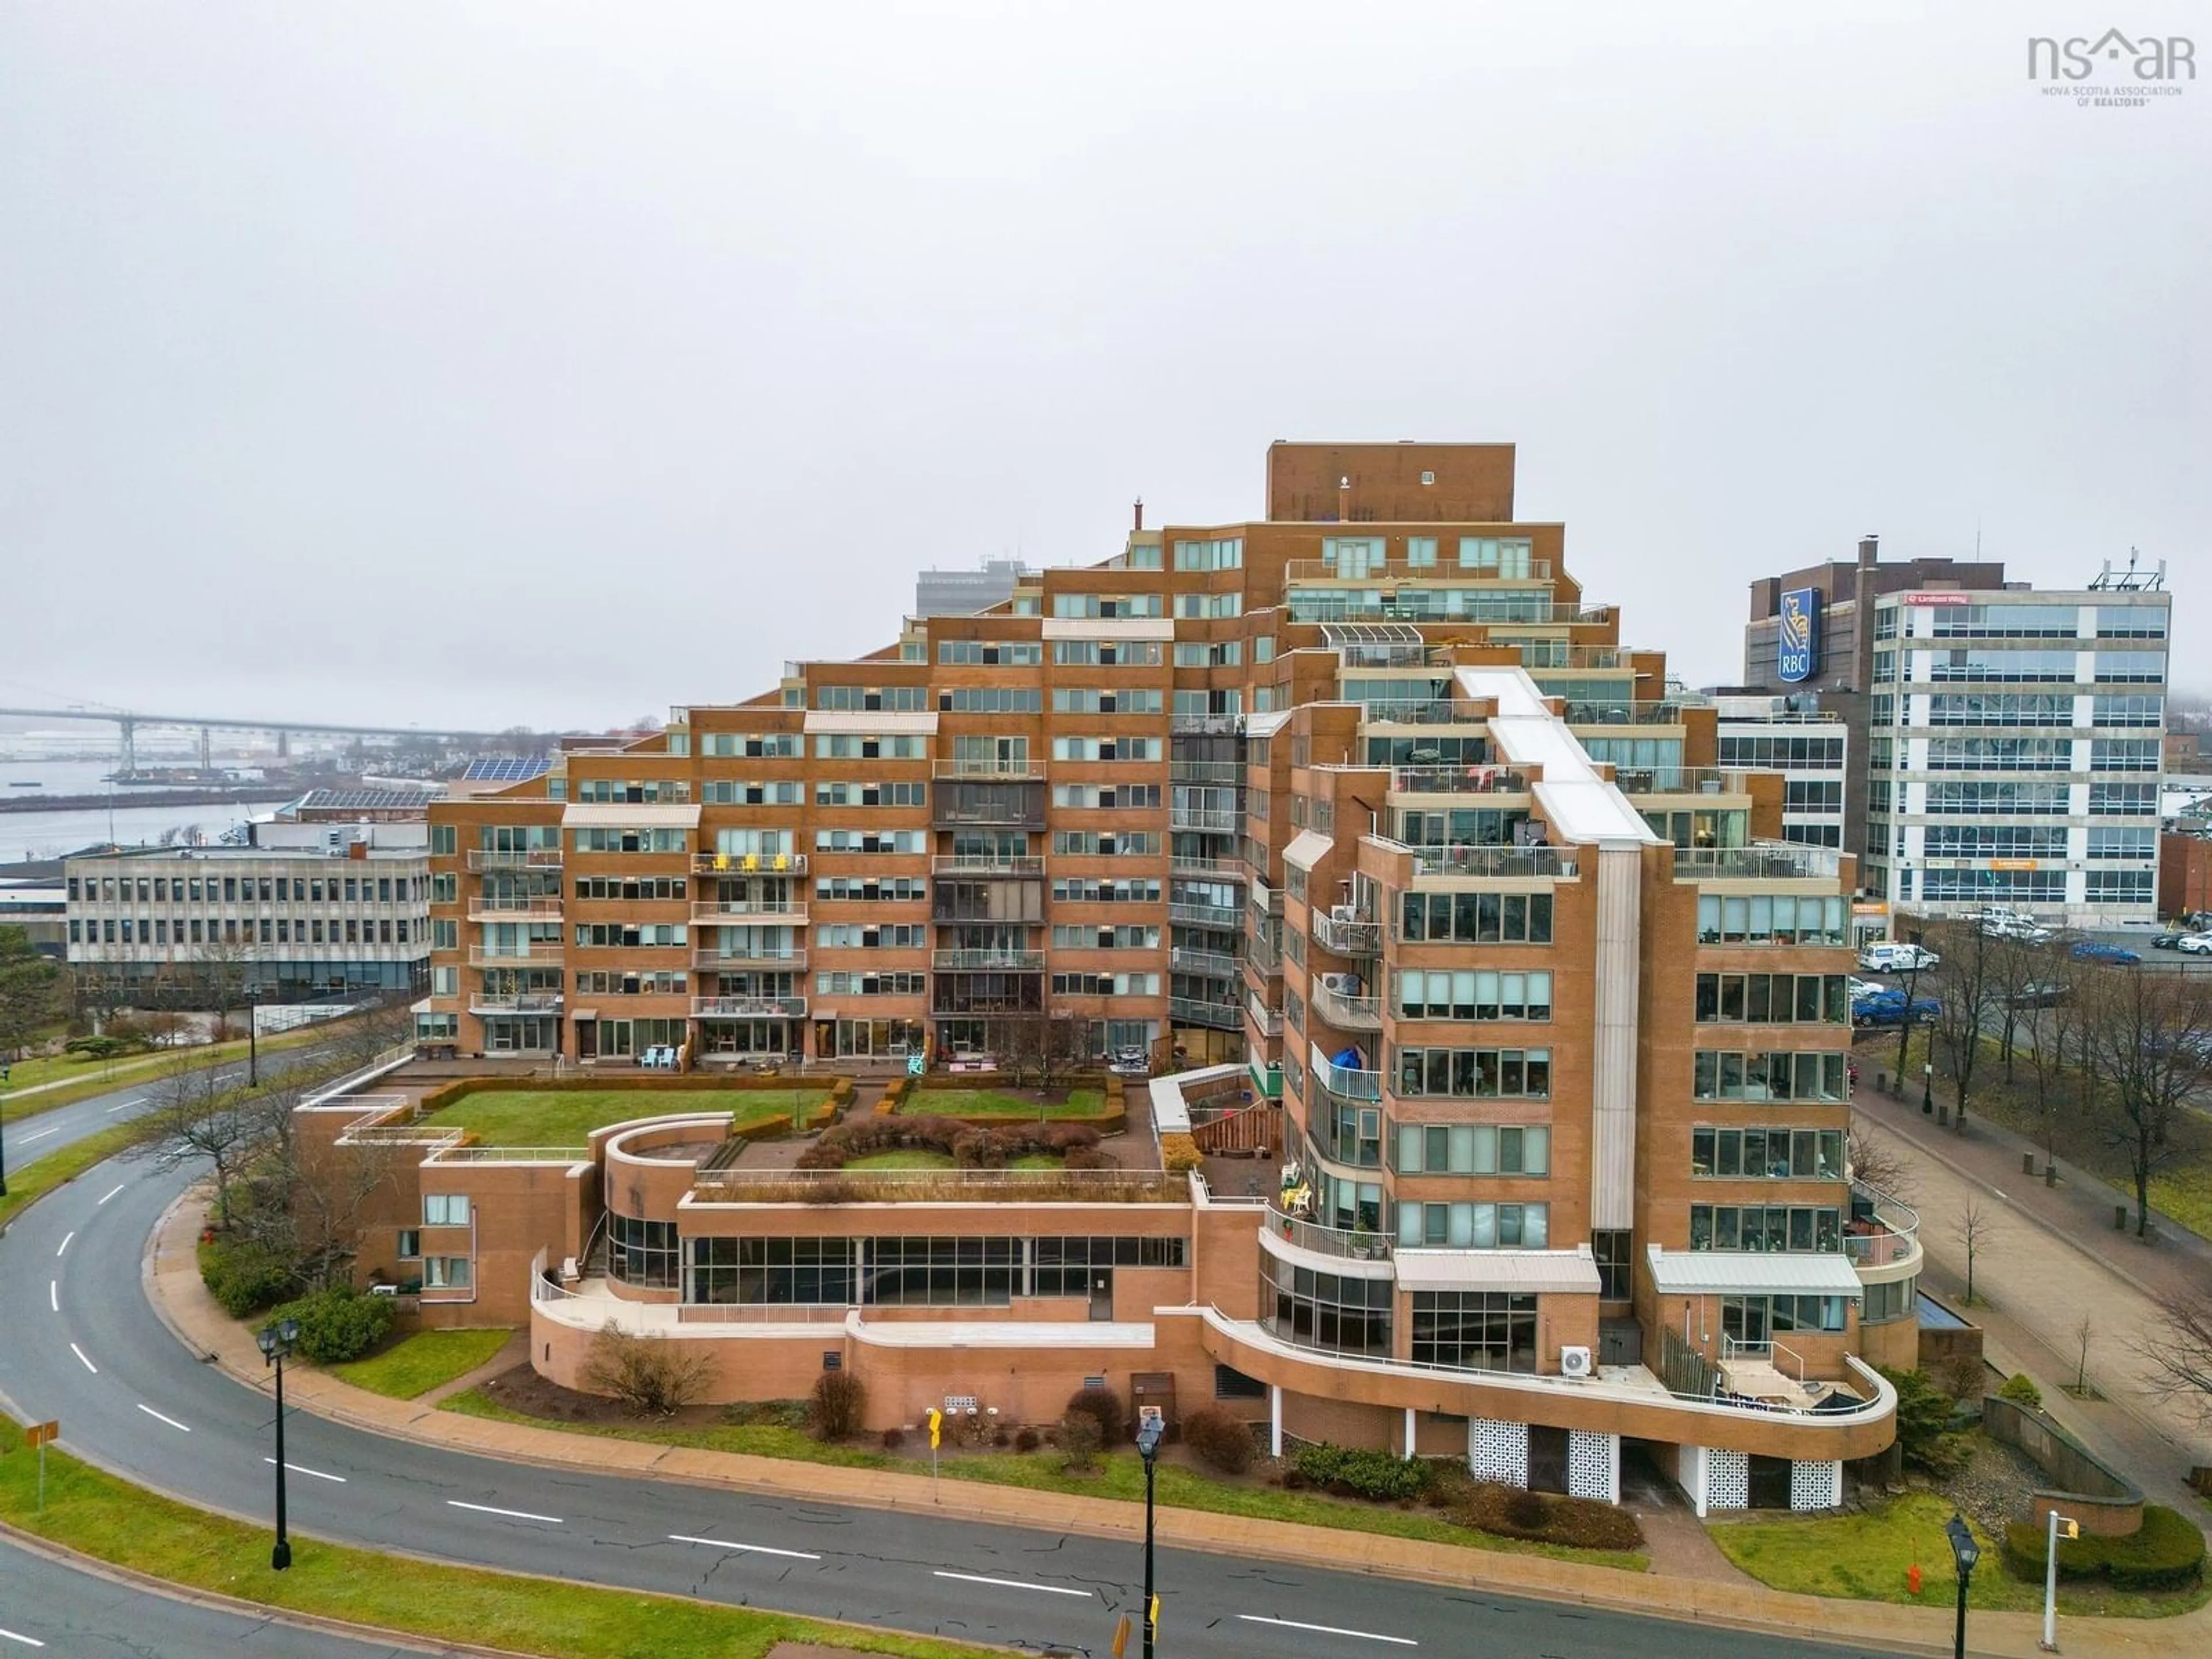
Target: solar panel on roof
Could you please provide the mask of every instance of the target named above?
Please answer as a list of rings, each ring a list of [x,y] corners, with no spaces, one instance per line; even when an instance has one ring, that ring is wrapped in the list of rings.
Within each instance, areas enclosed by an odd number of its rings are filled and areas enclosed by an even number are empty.
[[[495,757],[477,758],[470,763],[464,776],[469,781],[512,782],[527,781],[540,776],[550,769],[550,762],[544,757]]]
[[[419,809],[442,797],[436,792],[369,788],[339,789],[318,787],[303,795],[297,804],[300,808],[341,811],[380,811]]]

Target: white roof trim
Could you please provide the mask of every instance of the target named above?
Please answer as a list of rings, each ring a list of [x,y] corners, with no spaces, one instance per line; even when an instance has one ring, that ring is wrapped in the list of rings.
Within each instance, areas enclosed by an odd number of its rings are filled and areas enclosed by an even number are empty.
[[[1148,618],[1048,617],[1042,619],[1042,637],[1046,640],[1137,640],[1172,641],[1175,637],[1175,620],[1170,617]]]
[[[808,733],[857,734],[934,734],[938,729],[938,714],[934,711],[808,710],[805,715],[803,730]]]
[[[1445,1249],[1399,1249],[1393,1253],[1398,1285],[1410,1291],[1491,1290],[1527,1292],[1599,1293],[1602,1283],[1589,1245],[1569,1250]]]
[[[1774,1293],[1823,1294],[1859,1297],[1863,1286],[1848,1257],[1841,1253],[1699,1252],[1667,1251],[1654,1244],[1647,1249],[1655,1288],[1659,1294],[1687,1296]]]
[[[1249,714],[1245,717],[1245,730],[1248,737],[1271,737],[1279,731],[1291,719],[1291,710],[1284,709]]]
[[[1334,842],[1331,837],[1312,830],[1304,830],[1290,842],[1283,855],[1285,862],[1310,873],[1318,861],[1333,849]]]
[[[1455,674],[1464,696],[1493,702],[1497,711],[1487,724],[1504,757],[1516,766],[1541,768],[1542,779],[1532,790],[1559,842],[1569,844],[1658,844],[1659,840],[1620,790],[1598,775],[1586,751],[1563,721],[1550,711],[1543,694],[1528,674],[1521,668],[1462,667]]]
[[[564,807],[562,821],[563,827],[627,828],[697,827],[701,819],[701,805],[695,804],[570,803]]]

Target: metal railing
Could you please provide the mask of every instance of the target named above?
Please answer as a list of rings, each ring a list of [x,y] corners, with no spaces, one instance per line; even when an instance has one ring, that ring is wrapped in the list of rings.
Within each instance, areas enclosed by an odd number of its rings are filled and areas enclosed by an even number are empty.
[[[468,957],[469,965],[520,968],[536,965],[560,969],[563,963],[562,941],[535,941],[529,944],[471,945]]]
[[[1040,950],[1012,949],[969,949],[935,950],[931,957],[933,972],[999,971],[1033,973],[1043,970],[1046,953]]]
[[[1267,1205],[1265,1224],[1271,1235],[1297,1248],[1344,1259],[1387,1261],[1392,1256],[1394,1241],[1383,1233],[1366,1229],[1342,1230],[1291,1215],[1272,1203]]]
[[[932,777],[940,780],[960,780],[1036,781],[1045,777],[1043,759],[1016,758],[962,759],[957,758],[939,758],[933,763]]]
[[[1255,995],[1248,996],[1246,1008],[1248,1019],[1263,1036],[1274,1037],[1281,1034],[1283,1027],[1283,1011],[1279,1007],[1268,1007]]]
[[[1239,860],[1194,857],[1170,856],[1170,870],[1173,874],[1244,883],[1249,879],[1247,866]]]
[[[1170,921],[1174,923],[1235,929],[1242,923],[1242,912],[1238,908],[1182,901],[1170,901],[1169,907]]]
[[[1173,714],[1170,715],[1170,729],[1173,734],[1233,735],[1243,731],[1244,717],[1241,714],[1211,714],[1202,715]]]
[[[933,873],[939,877],[984,878],[1042,877],[1046,863],[1042,856],[1026,855],[955,854],[934,857],[932,863]]]
[[[471,872],[505,870],[560,868],[563,861],[563,848],[556,846],[518,850],[468,849],[465,866]]]
[[[589,1160],[591,1154],[587,1147],[520,1146],[516,1146],[456,1145],[437,1152],[432,1161],[441,1164],[471,1163],[520,1163],[574,1164]]]
[[[731,952],[712,948],[695,949],[691,958],[693,969],[701,970],[758,971],[803,970],[808,966],[809,952],[803,948],[779,954]]]
[[[1243,764],[1232,762],[1193,762],[1171,760],[1170,763],[1170,784],[1190,784],[1232,786],[1245,783],[1247,768]]]
[[[526,898],[480,895],[470,897],[467,907],[471,920],[502,918],[558,920],[563,915],[563,900],[550,896]]]
[[[808,866],[807,855],[796,852],[759,853],[698,852],[692,854],[691,871],[696,875],[733,876],[765,875],[805,875]]]
[[[1386,561],[1303,559],[1285,562],[1285,583],[1432,582],[1456,586],[1470,581],[1504,584],[1550,583],[1553,574],[1552,562],[1546,557],[1516,558],[1516,568],[1509,573],[1496,566],[1460,564],[1455,556],[1447,560],[1441,550],[1436,562],[1416,564],[1402,560]]]
[[[807,999],[803,996],[733,995],[692,998],[691,1015],[702,1018],[802,1018],[806,1012]]]
[[[1158,1171],[982,1169],[878,1169],[862,1170],[726,1170],[698,1171],[692,1188],[702,1201],[787,1203],[866,1202],[880,1196],[910,1202],[944,1194],[952,1202],[999,1195],[1041,1201],[1095,1202],[1187,1202],[1189,1194],[1188,1177]]]
[[[561,993],[526,993],[506,994],[472,993],[468,999],[471,1013],[557,1013],[562,1006],[563,998]]]
[[[1382,925],[1371,914],[1341,908],[1329,910],[1316,909],[1310,914],[1311,935],[1316,944],[1337,954],[1346,956],[1376,956],[1382,952]]]
[[[1674,854],[1674,878],[1680,883],[1713,880],[1836,880],[1840,873],[1840,855],[1837,849],[1783,842],[1760,842],[1740,848],[1676,848]]]
[[[1317,1086],[1346,1100],[1370,1104],[1380,1102],[1384,1073],[1376,1070],[1345,1067],[1322,1058],[1317,1048],[1310,1054],[1311,1073]]]
[[[1416,877],[1540,878],[1571,880],[1577,878],[1578,867],[1573,850],[1541,847],[1510,848],[1503,846],[1413,847],[1413,872]]]
[[[1188,831],[1205,833],[1232,834],[1241,832],[1244,814],[1232,810],[1189,808],[1171,805],[1169,813],[1169,827],[1171,831]]]
[[[733,927],[807,926],[809,920],[809,905],[805,900],[777,900],[770,901],[695,901],[690,908],[691,921],[699,925]]]
[[[1626,794],[1694,794],[1705,796],[1741,794],[1748,790],[1748,781],[1744,770],[1682,766],[1637,768],[1615,766],[1613,781]]]
[[[1171,1018],[1180,1024],[1223,1030],[1241,1030],[1244,1023],[1242,1006],[1236,1002],[1220,1003],[1190,998],[1170,996],[1170,1009]]]
[[[1248,934],[1244,939],[1243,951],[1243,960],[1255,968],[1264,979],[1280,975],[1282,966],[1282,953],[1279,945],[1261,935]]]
[[[1220,978],[1234,977],[1238,972],[1238,958],[1231,954],[1181,947],[1170,947],[1170,966],[1172,971]]]
[[[1570,700],[1565,703],[1563,717],[1569,725],[1675,725],[1680,722],[1684,703],[1679,700],[1628,701],[1594,700]]]
[[[1917,1234],[1919,1218],[1915,1209],[1863,1182],[1853,1180],[1852,1193],[1870,1201],[1871,1221],[1853,1220],[1847,1224],[1843,1243],[1846,1255],[1855,1266],[1882,1267],[1908,1259],[1917,1248]],[[1850,1228],[1866,1226],[1866,1231],[1854,1232]]]
[[[1378,995],[1346,995],[1324,985],[1317,978],[1310,986],[1310,1004],[1314,1012],[1328,1023],[1341,1029],[1380,1030],[1382,1007]]]
[[[1526,794],[1531,784],[1525,774],[1497,766],[1479,764],[1459,767],[1432,766],[1395,768],[1389,787],[1392,793],[1414,793],[1477,794],[1496,793]]]

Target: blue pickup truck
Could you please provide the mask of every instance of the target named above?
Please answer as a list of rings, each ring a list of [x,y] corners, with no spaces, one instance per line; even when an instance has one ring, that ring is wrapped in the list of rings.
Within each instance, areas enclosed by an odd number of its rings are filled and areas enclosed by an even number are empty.
[[[1851,1002],[1851,1018],[1854,1026],[1864,1028],[1931,1023],[1940,1016],[1941,1004],[1936,1000],[1925,998],[1908,1000],[1904,991],[1892,988],[1856,999]]]

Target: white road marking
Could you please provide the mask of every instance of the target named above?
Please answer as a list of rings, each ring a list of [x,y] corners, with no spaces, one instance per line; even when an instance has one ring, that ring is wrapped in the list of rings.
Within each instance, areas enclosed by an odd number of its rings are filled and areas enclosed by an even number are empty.
[[[1411,1647],[1420,1645],[1415,1639],[1338,1627],[1334,1627],[1261,1615],[1239,1614],[1241,1620],[1336,1636],[1347,1637]]]
[[[50,1306],[52,1311],[58,1313],[58,1279],[50,1279]]]
[[[3,1628],[0,1628],[0,1638],[33,1648],[42,1648],[46,1645],[44,1641]]]
[[[188,1433],[191,1431],[188,1426],[139,1401],[136,1406],[141,1412],[179,1431]]]
[[[88,1357],[78,1345],[72,1341],[69,1345],[73,1353],[80,1359],[88,1372],[97,1375],[98,1368]]]
[[[755,1553],[808,1560],[818,1560],[823,1558],[819,1554],[690,1535],[671,1534],[670,1540],[690,1543],[732,1552]]]
[[[562,1524],[560,1518],[527,1512],[517,1511],[453,1500],[446,1500],[451,1507],[507,1517],[555,1524]]]
[[[288,1462],[284,1466],[290,1472],[338,1484],[345,1484],[348,1478],[319,1471]],[[276,1463],[275,1457],[264,1455],[263,1461],[272,1467]]]
[[[142,1097],[123,1102],[105,1109],[103,1115],[107,1115],[143,1104],[144,1099]]]
[[[46,1138],[58,1133],[63,1126],[58,1125],[31,1133],[20,1135],[19,1141],[25,1143]]]
[[[103,1206],[124,1189],[124,1185],[128,1183],[123,1183],[115,1187],[97,1201],[99,1206]]]
[[[76,1234],[73,1230],[64,1237],[57,1251],[57,1258],[64,1255]]]
[[[1019,1581],[937,1570],[933,1575],[939,1577],[1006,1588],[1079,1597],[1090,1599],[1095,1592],[1069,1588],[1037,1584]]]

